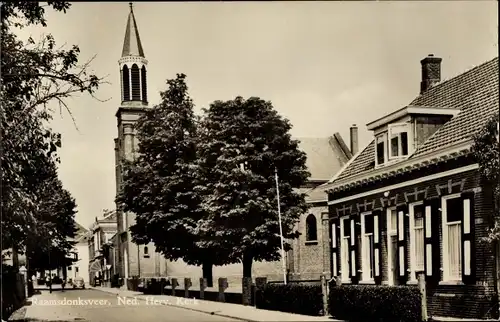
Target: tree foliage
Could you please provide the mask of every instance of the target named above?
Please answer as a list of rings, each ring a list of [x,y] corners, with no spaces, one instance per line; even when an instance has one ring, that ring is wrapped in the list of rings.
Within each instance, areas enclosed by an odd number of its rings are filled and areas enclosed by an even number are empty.
[[[122,189],[117,201],[123,211],[135,213],[136,223],[130,227],[132,237],[135,242],[142,243],[154,242],[156,248],[168,259],[174,260],[181,259],[192,265],[201,265],[224,264],[227,257],[216,256],[217,250],[209,247],[197,247],[198,236],[194,234],[198,221],[203,218],[199,195],[194,190],[196,182],[195,170],[197,130],[192,101],[189,96],[184,74],[178,74],[176,78],[167,81],[168,89],[161,93],[161,103],[148,110],[138,121],[136,137],[139,141],[139,152],[135,160],[126,164]]]
[[[291,123],[277,114],[271,103],[255,97],[245,99],[238,97],[230,101],[217,101],[211,104],[200,124],[197,167],[198,181],[197,189],[204,200],[202,204],[206,214],[198,226],[196,232],[201,238],[197,245],[203,248],[209,247],[223,249],[230,253],[230,261],[235,262],[243,262],[243,277],[250,277],[252,261],[272,261],[280,259],[281,243],[277,207],[277,198],[275,176],[275,168],[278,172],[283,232],[284,238],[295,238],[299,234],[292,229],[299,218],[307,209],[304,194],[297,192],[295,188],[301,187],[309,176],[305,163],[307,155],[298,149],[298,141],[292,140],[290,133]],[[289,249],[290,245],[286,243],[284,248]]]
[[[24,42],[18,38],[15,31],[30,25],[47,26],[44,14],[47,7],[64,13],[71,5],[66,1],[49,1],[47,5],[42,5],[38,2],[26,1],[10,1],[1,3],[1,46],[2,50],[0,95],[1,111],[0,115],[2,144],[0,153],[2,172],[1,184],[2,242],[3,249],[14,247],[22,251],[26,246],[31,247],[27,253],[40,255],[44,250],[45,240],[51,240],[57,245],[52,251],[65,251],[71,246],[66,241],[66,237],[71,237],[74,232],[74,217],[76,204],[68,191],[64,190],[57,176],[57,150],[61,145],[61,136],[53,131],[48,125],[52,118],[53,112],[51,103],[58,102],[60,108],[65,108],[71,113],[65,99],[84,92],[93,95],[103,80],[88,72],[89,62],[82,65],[78,64],[79,47],[74,46],[69,49],[56,47],[55,39],[50,35],[46,35],[38,42],[31,38]],[[52,230],[55,236],[49,237],[48,230]]]
[[[479,164],[479,171],[484,181],[492,191],[494,204],[493,216],[495,220],[495,223],[493,228],[489,230],[487,240],[490,241],[500,240],[500,145],[498,137],[499,134],[498,129],[499,115],[495,114],[489,119],[485,125],[474,137],[474,142],[472,150],[476,159]]]

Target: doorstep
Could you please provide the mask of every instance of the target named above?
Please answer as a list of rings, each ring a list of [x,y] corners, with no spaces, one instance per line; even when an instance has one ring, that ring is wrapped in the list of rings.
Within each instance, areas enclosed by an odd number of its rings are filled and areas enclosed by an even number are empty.
[[[161,301],[166,305],[223,317],[231,318],[249,322],[276,321],[299,321],[303,322],[310,321],[328,321],[332,322],[341,320],[335,320],[327,316],[311,316],[295,314],[284,312],[258,309],[252,306],[246,306],[238,304],[226,303],[202,300],[197,300],[185,299],[182,297],[177,297],[165,295],[147,295],[137,292],[100,287],[92,288],[93,289],[115,294],[118,296],[131,296],[144,301],[155,299]]]

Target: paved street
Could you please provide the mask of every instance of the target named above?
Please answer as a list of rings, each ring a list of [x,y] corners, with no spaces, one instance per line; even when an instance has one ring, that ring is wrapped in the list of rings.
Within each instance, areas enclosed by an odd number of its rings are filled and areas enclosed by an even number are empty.
[[[165,305],[165,303],[155,302],[153,297],[143,300],[132,297],[118,297],[112,294],[90,289],[84,290],[56,290],[51,294],[43,289],[40,294],[34,295],[30,304],[26,309],[26,315],[15,319],[21,318],[25,321],[81,321],[104,322],[118,321],[123,322],[127,321],[134,322],[139,321],[143,322],[152,321],[241,321]],[[193,300],[179,299],[183,303],[171,303],[179,305],[197,305]]]

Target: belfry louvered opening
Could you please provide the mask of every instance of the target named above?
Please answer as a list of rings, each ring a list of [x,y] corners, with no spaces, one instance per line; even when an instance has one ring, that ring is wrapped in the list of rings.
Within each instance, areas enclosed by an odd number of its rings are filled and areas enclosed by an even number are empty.
[[[122,87],[123,91],[122,100],[125,101],[129,101],[130,99],[130,88],[129,71],[128,67],[125,65],[122,70]]]
[[[144,65],[141,69],[141,74],[142,92],[142,101],[145,103],[147,103],[147,83],[146,78],[147,80],[146,68]]]
[[[131,69],[131,74],[132,96],[132,100],[135,101],[140,101],[141,99],[141,95],[140,76],[139,67],[135,64],[134,64]]]

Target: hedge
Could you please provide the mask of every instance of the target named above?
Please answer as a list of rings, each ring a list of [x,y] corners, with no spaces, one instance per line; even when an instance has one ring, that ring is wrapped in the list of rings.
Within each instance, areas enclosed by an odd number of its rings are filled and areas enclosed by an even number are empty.
[[[265,288],[256,290],[256,304],[257,308],[299,314],[315,316],[321,315],[323,309],[322,290],[321,285],[285,284],[267,284]]]
[[[417,287],[405,286],[386,286],[364,285],[347,285],[337,286],[333,284],[330,286],[329,301],[329,311],[333,318],[342,320],[353,321],[396,321],[413,322],[421,321],[421,296],[420,291]]]

